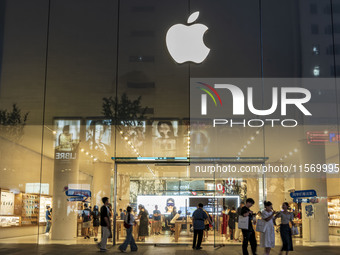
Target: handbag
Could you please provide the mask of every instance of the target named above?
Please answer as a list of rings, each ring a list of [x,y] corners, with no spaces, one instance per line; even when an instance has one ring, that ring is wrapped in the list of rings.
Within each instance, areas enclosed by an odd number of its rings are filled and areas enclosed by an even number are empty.
[[[256,231],[259,232],[264,233],[266,228],[266,221],[261,219],[258,219],[256,225]]]
[[[127,230],[128,229],[132,226],[129,224],[128,224],[124,221],[124,226]]]
[[[249,216],[245,217],[244,217],[240,215],[239,218],[238,223],[238,227],[239,229],[243,229],[248,230],[249,226]]]
[[[297,227],[295,226],[293,226],[291,230],[292,230],[292,235],[299,235],[299,231]]]

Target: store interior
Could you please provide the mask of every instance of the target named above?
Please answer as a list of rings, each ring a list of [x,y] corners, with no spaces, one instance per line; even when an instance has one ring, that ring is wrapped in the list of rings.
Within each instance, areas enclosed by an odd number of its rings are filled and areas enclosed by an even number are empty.
[[[184,120],[167,121],[173,125],[174,138],[164,137],[160,134],[167,130],[157,129],[157,122],[130,128],[122,126],[116,130],[111,126],[102,127],[103,120],[86,120],[68,119],[55,119],[53,126],[45,127],[44,146],[44,154],[40,154],[34,147],[39,148],[39,140],[32,139],[34,133],[39,134],[37,127],[25,126],[25,135],[19,144],[2,137],[1,152],[3,156],[0,185],[1,189],[0,242],[75,243],[92,243],[94,239],[93,227],[90,228],[91,240],[84,239],[82,212],[86,203],[92,210],[95,205],[102,206],[101,197],[108,196],[112,205],[112,218],[115,244],[122,242],[125,234],[120,217],[120,209],[124,210],[129,205],[133,207],[135,214],[139,213],[138,205],[144,205],[149,214],[150,223],[148,227],[149,236],[143,242],[151,244],[167,244],[190,243],[192,237],[190,216],[200,201],[212,217],[214,224],[210,226],[206,243],[210,245],[235,244],[240,242],[230,239],[229,229],[223,230],[223,206],[237,209],[241,202],[250,197],[257,201],[252,209],[256,212],[263,210],[263,200],[272,201],[274,210],[279,211],[283,202],[288,202],[295,217],[295,222],[300,228],[300,235],[293,238],[298,243],[333,243],[340,238],[340,188],[338,175],[330,172],[324,174],[322,178],[311,178],[304,176],[239,173],[222,175],[194,175],[195,165],[215,164],[228,165],[234,167],[276,164],[300,164],[305,161],[320,162],[330,165],[337,163],[338,147],[337,143],[318,144],[300,143],[299,137],[304,136],[307,131],[320,129],[316,127],[305,127],[297,132],[289,132],[282,128],[235,129],[232,133],[225,128],[224,136],[217,136],[221,141],[216,141],[216,135],[206,130],[198,135],[193,128],[189,131],[188,126]],[[294,203],[290,193],[296,190],[307,190],[315,189],[317,193],[317,202],[303,201]],[[152,214],[156,204],[161,212],[161,234],[155,234]],[[49,236],[45,234],[47,204],[52,208],[52,225]],[[206,149],[214,143],[218,149],[227,139],[229,145],[222,152]],[[170,223],[174,206],[181,213],[175,225]],[[306,217],[306,205],[311,205],[315,211],[313,217]],[[95,134],[99,136],[94,144],[89,138]],[[138,240],[138,226],[134,236]],[[72,139],[67,140],[68,135],[72,133]],[[239,137],[247,137],[240,142]],[[203,135],[210,139],[203,139]],[[117,217],[113,217],[116,211]],[[319,232],[315,233],[317,227]]]

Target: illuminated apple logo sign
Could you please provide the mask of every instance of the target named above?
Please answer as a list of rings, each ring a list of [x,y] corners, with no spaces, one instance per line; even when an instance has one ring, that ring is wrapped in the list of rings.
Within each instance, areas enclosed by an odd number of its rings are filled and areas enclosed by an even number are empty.
[[[200,63],[204,61],[211,50],[204,44],[203,37],[205,33],[208,29],[208,27],[202,24],[195,24],[187,26],[182,24],[176,24],[171,27],[168,31],[166,35],[166,44],[169,52],[172,57],[176,62],[180,64],[189,61],[196,63]],[[198,10],[190,15],[187,21],[188,24],[193,23],[199,16]]]

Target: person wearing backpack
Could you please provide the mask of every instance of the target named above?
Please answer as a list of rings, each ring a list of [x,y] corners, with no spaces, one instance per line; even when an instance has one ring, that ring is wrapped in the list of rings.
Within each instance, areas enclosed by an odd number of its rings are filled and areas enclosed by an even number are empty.
[[[136,222],[132,213],[131,214],[132,208],[129,206],[128,205],[126,212],[127,210],[127,213],[124,218],[124,226],[126,230],[126,238],[124,242],[124,243],[119,246],[119,250],[122,252],[126,252],[126,250],[129,244],[130,244],[130,248],[132,252],[138,250],[138,248],[135,242],[133,235],[132,236],[133,231],[133,227],[136,223]]]
[[[98,241],[98,237],[97,239],[98,234],[98,230],[100,223],[100,216],[99,209],[97,205],[95,205],[91,215],[92,215],[93,221],[94,236],[95,235],[94,241]]]
[[[84,230],[84,239],[88,238],[90,240],[89,231],[91,224],[91,210],[89,209],[87,204],[85,202],[84,206],[84,209],[82,213],[82,217],[83,221],[82,227]]]

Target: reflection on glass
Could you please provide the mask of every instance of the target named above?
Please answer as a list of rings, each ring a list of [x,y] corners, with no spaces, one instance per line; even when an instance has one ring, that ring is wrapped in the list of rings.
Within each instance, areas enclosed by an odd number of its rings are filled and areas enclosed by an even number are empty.
[[[62,151],[69,152],[75,150],[78,143],[79,143],[80,131],[80,120],[55,120],[56,129],[55,127],[56,134],[55,149],[58,151]]]
[[[108,156],[110,155],[111,133],[111,126],[109,125],[109,121],[103,120],[87,120],[86,123],[86,142],[88,147],[90,151],[95,151],[100,154],[103,155]]]
[[[154,121],[152,124],[153,143],[154,147],[154,155],[169,156],[176,156],[176,141],[178,133],[178,121]]]

